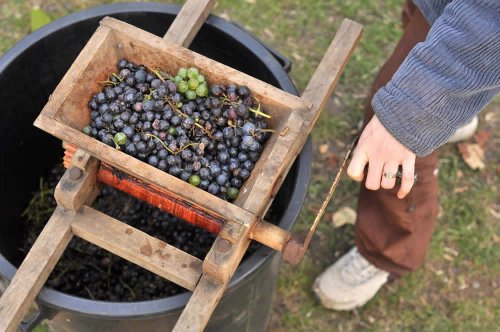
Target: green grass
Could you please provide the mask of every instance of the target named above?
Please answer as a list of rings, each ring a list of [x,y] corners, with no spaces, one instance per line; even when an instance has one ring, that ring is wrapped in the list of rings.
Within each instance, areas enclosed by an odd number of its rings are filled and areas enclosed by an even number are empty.
[[[339,313],[326,310],[319,305],[311,290],[314,279],[320,272],[353,245],[353,228],[349,225],[334,230],[329,221],[331,214],[342,206],[356,207],[357,185],[347,179],[342,180],[302,264],[295,267],[286,264],[282,266],[270,330],[275,332],[304,331],[500,331],[500,235],[498,179],[497,166],[500,162],[500,132],[500,104],[498,100],[481,114],[480,129],[491,131],[492,135],[486,149],[486,169],[480,172],[469,170],[458,154],[455,146],[451,145],[441,149],[440,164],[440,182],[442,214],[437,224],[427,261],[423,268],[388,285],[367,306],[352,313]],[[306,203],[296,224],[295,231],[307,231],[332,179],[352,130],[362,117],[362,111],[369,88],[378,70],[395,45],[401,34],[400,16],[402,0],[354,0],[350,1],[332,0],[305,1],[293,0],[220,0],[214,11],[218,15],[237,22],[293,61],[291,76],[300,91],[304,89],[344,16],[364,24],[363,36],[346,69],[331,99],[320,117],[312,134],[314,141],[314,155],[313,172]],[[14,0],[0,4],[0,54],[29,32],[29,6],[23,1]],[[114,1],[82,0],[57,1],[53,0],[40,0],[41,6],[54,19],[90,6]],[[322,144],[329,144],[330,153],[322,156],[317,149]],[[47,327],[40,327],[37,332],[47,331]]]

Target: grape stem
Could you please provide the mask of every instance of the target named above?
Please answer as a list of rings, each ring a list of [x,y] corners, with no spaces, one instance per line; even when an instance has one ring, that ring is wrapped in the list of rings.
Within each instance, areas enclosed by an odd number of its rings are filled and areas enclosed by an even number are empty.
[[[115,140],[113,137],[113,141],[115,145],[115,147],[117,150],[121,150],[120,146],[119,145]]]
[[[98,84],[103,85],[111,85],[115,86],[119,83],[115,82],[114,82],[107,80],[103,81],[99,81]]]
[[[256,98],[254,96],[254,98],[258,103],[257,109],[254,109],[249,107],[249,110],[257,115],[259,115],[268,119],[272,118],[271,117],[271,116],[261,111],[261,105],[260,101]]]
[[[257,129],[254,131],[259,132],[269,132],[273,133],[277,131],[273,129],[259,129],[261,128]]]
[[[261,104],[259,100],[255,97],[253,97],[257,102],[258,104],[257,109],[254,109],[249,107],[249,111],[250,111],[265,118],[269,119],[272,117],[271,116],[261,111]],[[223,94],[222,103],[226,103],[233,106],[237,106],[240,104],[236,102],[231,102],[228,98],[226,94]]]
[[[172,110],[179,112],[181,115],[186,117],[188,115],[186,115],[175,106],[168,96],[166,98],[165,96],[165,101],[168,103]]]
[[[123,82],[123,78],[122,78],[118,75],[115,73],[113,73],[112,76],[113,76],[119,80],[119,82]]]
[[[196,145],[198,143],[195,143],[191,142],[185,145],[177,151],[175,152],[166,146],[166,145],[160,138],[153,134],[149,134],[149,133],[145,135],[151,137],[152,137],[159,141],[164,147],[167,151],[169,151],[172,155],[176,155],[184,150],[190,146]]]
[[[191,146],[193,146],[199,143],[191,142],[185,145],[181,148],[179,150],[176,154],[181,152],[187,148]]]
[[[150,67],[145,67],[152,72],[163,82],[165,82],[165,80],[162,76],[159,71],[154,69]]]
[[[147,94],[143,97],[146,98],[149,100],[153,99],[152,98],[151,94],[157,90],[155,89],[149,88],[149,94]]]
[[[86,285],[84,288],[91,299],[91,300],[95,300],[95,298],[90,290]]]
[[[222,96],[223,94],[222,102],[223,104],[226,103],[233,106],[238,106],[238,103],[236,101],[232,102],[229,99],[226,94],[223,93]],[[239,100],[239,97],[238,98]]]
[[[163,145],[165,149],[171,153],[173,155],[177,154],[169,148],[168,147],[160,138],[153,134],[148,134],[150,133],[146,134],[146,136],[155,138],[157,140]]]
[[[124,282],[122,278],[119,278],[120,283],[130,292],[133,298],[136,298],[136,295],[132,288],[125,282]]]
[[[183,117],[184,117],[188,118],[189,116],[184,113],[175,106],[171,100],[167,97],[165,97],[165,99],[171,108],[177,112]],[[204,128],[204,127],[195,121],[194,125],[201,129],[202,131],[206,133],[209,138],[212,138],[212,133]]]
[[[66,274],[76,263],[75,261],[70,261],[70,262],[63,270],[56,275],[54,275],[56,276],[52,279],[56,282]]]

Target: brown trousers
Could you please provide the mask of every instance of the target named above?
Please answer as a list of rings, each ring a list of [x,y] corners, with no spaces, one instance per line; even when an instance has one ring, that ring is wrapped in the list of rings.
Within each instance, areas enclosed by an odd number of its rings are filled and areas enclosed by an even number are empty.
[[[355,230],[355,239],[359,252],[374,265],[397,276],[417,269],[424,261],[437,217],[439,203],[438,198],[437,157],[435,152],[424,158],[417,158],[415,168],[419,178],[416,184],[409,194],[401,200],[396,197],[398,186],[391,190],[380,189],[376,191],[369,190],[362,186],[360,192],[358,204],[358,215]],[[380,71],[374,83],[368,100],[370,101],[377,90],[388,82],[414,46],[425,39],[430,28],[422,13],[408,0],[403,9],[403,21],[404,33],[394,51]],[[369,102],[365,110],[365,125],[374,113]]]

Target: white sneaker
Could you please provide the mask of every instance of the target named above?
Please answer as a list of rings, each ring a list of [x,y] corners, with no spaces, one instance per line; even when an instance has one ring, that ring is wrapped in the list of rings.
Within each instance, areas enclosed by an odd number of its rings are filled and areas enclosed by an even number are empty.
[[[340,310],[350,310],[363,305],[375,296],[379,289],[388,281],[389,273],[379,269],[367,261],[358,251],[356,246],[322,273],[316,280],[314,284],[313,289],[323,305],[329,309]]]
[[[447,143],[453,143],[466,140],[473,136],[477,129],[478,125],[478,118],[479,117],[475,116],[474,117],[470,122],[463,126],[457,129],[453,135],[447,140]]]

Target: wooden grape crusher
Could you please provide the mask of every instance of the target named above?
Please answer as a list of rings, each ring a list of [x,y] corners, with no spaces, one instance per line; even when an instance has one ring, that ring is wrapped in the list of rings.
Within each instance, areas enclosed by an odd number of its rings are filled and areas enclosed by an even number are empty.
[[[362,26],[345,18],[301,98],[295,96],[187,49],[215,4],[215,0],[188,0],[163,38],[154,35],[115,19],[105,18],[59,84],[35,122],[35,126],[63,140],[67,148],[67,155],[72,155],[69,166],[55,189],[55,196],[58,206],[26,257],[0,300],[0,331],[15,331],[64,251],[73,235],[78,236],[173,282],[193,292],[173,331],[203,331],[252,239],[283,253],[284,259],[296,265],[302,259],[320,218],[344,168],[340,170],[315,221],[306,237],[292,236],[289,232],[262,220],[294,161],[305,143],[324,105],[336,84],[361,34]],[[170,73],[181,67],[199,67],[203,72],[208,82],[246,84],[270,115],[269,124],[275,131],[266,143],[260,159],[234,202],[227,202],[82,133],[82,128],[90,123],[90,114],[87,110],[88,97],[100,89],[98,83],[89,83],[107,79],[121,58],[151,67],[161,67]],[[127,192],[185,220],[218,234],[204,261],[191,255],[90,207],[100,189],[100,183],[105,183]]]

